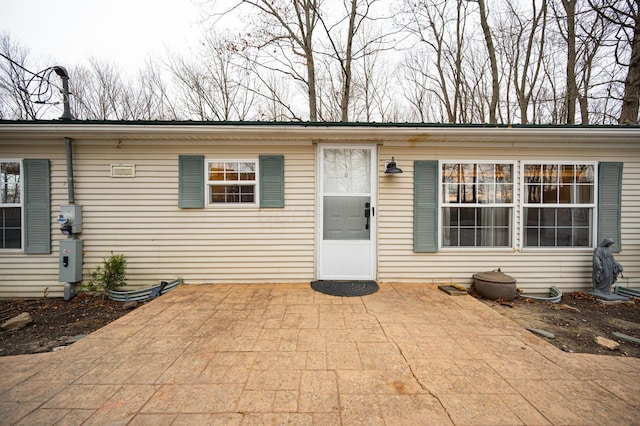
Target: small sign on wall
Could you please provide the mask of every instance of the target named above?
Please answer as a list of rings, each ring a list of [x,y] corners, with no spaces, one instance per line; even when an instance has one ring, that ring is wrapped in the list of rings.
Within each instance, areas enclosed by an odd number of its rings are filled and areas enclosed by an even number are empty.
[[[128,178],[135,177],[135,164],[110,164],[110,177],[117,178]]]

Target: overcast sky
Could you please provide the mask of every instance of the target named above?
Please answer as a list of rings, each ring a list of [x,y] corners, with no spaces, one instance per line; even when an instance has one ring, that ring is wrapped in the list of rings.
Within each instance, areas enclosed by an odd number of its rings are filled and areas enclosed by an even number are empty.
[[[29,48],[32,60],[48,59],[53,63],[42,66],[56,65],[67,66],[86,64],[87,58],[94,57],[115,62],[120,69],[134,71],[140,69],[149,55],[162,55],[166,49],[189,49],[199,40],[203,30],[200,20],[200,9],[190,0],[0,0],[0,32],[9,32],[14,40]]]

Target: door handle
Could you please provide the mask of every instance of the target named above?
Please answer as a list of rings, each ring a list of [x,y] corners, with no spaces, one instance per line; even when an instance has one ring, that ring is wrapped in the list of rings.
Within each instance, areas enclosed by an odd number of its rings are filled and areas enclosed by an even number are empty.
[[[370,203],[367,202],[366,204],[365,202],[364,214],[366,221],[365,229],[368,230],[369,228],[370,222],[370,218],[372,211],[372,206],[371,208]]]

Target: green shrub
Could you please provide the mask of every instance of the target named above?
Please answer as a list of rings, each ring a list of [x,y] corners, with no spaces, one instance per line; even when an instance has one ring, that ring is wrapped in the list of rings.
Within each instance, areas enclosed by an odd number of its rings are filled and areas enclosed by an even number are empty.
[[[91,274],[91,277],[88,286],[89,290],[94,291],[102,291],[104,296],[108,290],[112,290],[126,285],[126,274],[127,262],[125,256],[122,254],[113,254],[112,251],[110,257],[103,260],[102,267],[98,266]]]

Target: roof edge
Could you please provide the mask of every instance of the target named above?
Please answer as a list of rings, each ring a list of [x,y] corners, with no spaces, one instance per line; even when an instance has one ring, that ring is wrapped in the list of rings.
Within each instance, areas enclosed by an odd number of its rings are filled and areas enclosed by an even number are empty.
[[[439,128],[446,129],[506,129],[510,128],[535,129],[547,128],[552,129],[640,129],[640,125],[616,124],[601,125],[593,124],[575,124],[571,125],[565,124],[500,124],[478,123],[448,123],[396,122],[322,122],[300,121],[203,121],[181,120],[57,120],[0,120],[0,126],[7,125],[15,125],[52,126],[56,125],[73,126],[89,126],[93,125],[116,126],[135,126],[156,127],[174,126],[249,127],[255,126],[276,127],[289,127],[340,128],[350,127],[363,128],[414,128],[435,129]]]

